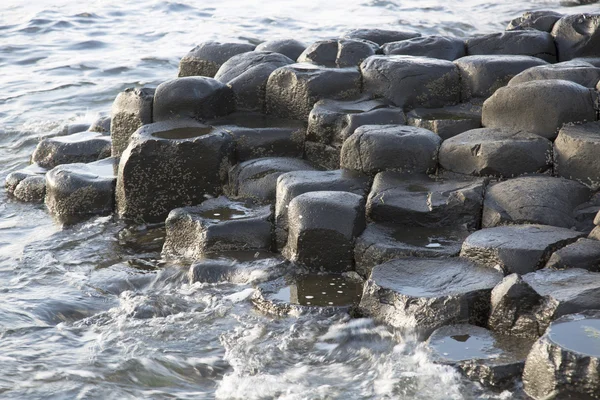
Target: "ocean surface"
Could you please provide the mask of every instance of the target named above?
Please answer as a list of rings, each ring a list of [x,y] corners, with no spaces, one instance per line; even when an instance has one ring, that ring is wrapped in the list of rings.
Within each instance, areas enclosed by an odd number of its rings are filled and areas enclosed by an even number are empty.
[[[231,282],[189,285],[186,265],[168,264],[160,259],[161,231],[143,227],[129,229],[110,217],[97,218],[66,229],[56,225],[43,206],[16,202],[0,190],[0,399],[13,399],[507,399],[520,397],[519,389],[495,394],[465,380],[453,369],[431,363],[423,346],[412,338],[366,319],[352,320],[343,314],[272,318],[254,310],[248,299],[253,283],[265,279],[258,262]],[[199,42],[213,40],[258,43],[266,39],[291,37],[307,42],[336,36],[347,30],[362,27],[415,29],[425,34],[464,36],[503,30],[509,20],[527,10],[550,9],[567,13],[599,11],[600,4],[564,8],[558,1],[402,0],[263,0],[139,1],[5,0],[0,4],[0,181],[10,172],[25,167],[36,144],[65,123],[91,121],[101,114],[108,114],[114,97],[127,87],[153,87],[176,76],[179,59]]]

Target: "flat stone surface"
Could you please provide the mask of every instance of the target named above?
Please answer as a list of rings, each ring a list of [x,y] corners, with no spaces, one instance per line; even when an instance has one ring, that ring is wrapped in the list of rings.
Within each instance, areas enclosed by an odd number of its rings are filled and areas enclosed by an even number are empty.
[[[461,255],[489,268],[499,267],[507,274],[514,273],[525,274],[544,267],[545,263],[553,252],[575,241],[584,234],[573,230],[551,226],[537,225],[513,225],[478,230],[467,237],[462,246]]]
[[[235,55],[251,51],[255,49],[255,45],[244,43],[223,43],[212,41],[208,41],[196,46],[185,56],[180,60],[178,77],[197,76],[201,76],[214,77],[221,65]]]
[[[572,125],[564,126],[559,132],[554,144],[554,172],[559,176],[579,181],[594,190],[600,189],[600,161],[597,156],[600,149],[600,122],[590,122],[580,125]]]
[[[599,57],[598,49],[600,45],[600,36],[598,33],[600,30],[600,13],[586,14],[576,14],[564,16],[555,23],[552,30],[552,35],[556,43],[559,61],[567,61],[577,57]]]
[[[482,327],[465,324],[442,327],[433,332],[426,343],[434,362],[455,366],[466,376],[470,379],[495,388],[508,388],[514,385],[520,378],[524,368],[525,360],[533,342],[532,340],[511,337],[495,334]]]
[[[383,46],[386,43],[400,41],[409,39],[421,36],[421,34],[413,31],[397,30],[371,29],[355,29],[348,32],[343,35],[344,38],[369,40]]]
[[[373,42],[362,39],[358,40],[354,39],[330,39],[318,41],[309,46],[304,51],[298,58],[298,62],[303,63],[312,63],[328,67],[337,67],[341,68],[348,67],[356,67],[366,58],[375,54],[379,49],[379,45]]]
[[[529,175],[490,185],[486,191],[483,210],[482,227],[492,227],[500,225],[527,223],[549,225],[566,228],[572,228],[578,225],[575,213],[576,208],[590,199],[591,191],[583,185],[574,181],[542,175]]]
[[[361,310],[367,314],[396,328],[404,328],[413,329],[426,334],[444,325],[459,323],[486,324],[489,312],[489,298],[491,290],[502,278],[502,274],[497,271],[477,265],[465,259],[460,258],[440,259],[407,258],[389,261],[374,268],[369,279],[365,285],[360,305]]]
[[[401,226],[383,223],[371,223],[356,240],[354,254],[356,271],[365,278],[369,276],[373,267],[393,259],[407,257],[421,257],[425,258],[458,256],[463,241],[469,234],[468,230],[457,227],[437,227],[433,228],[413,226]]]
[[[434,109],[420,108],[412,110],[407,114],[407,124],[413,126],[430,130],[445,140],[464,132],[481,127],[481,107],[471,103],[462,103],[457,105]]]
[[[508,84],[508,86],[531,81],[554,79],[564,80],[573,82],[589,88],[595,88],[600,80],[600,68],[596,67],[589,63],[584,61],[568,61],[555,64],[542,65],[530,68],[518,74],[511,79]]]
[[[554,252],[546,264],[545,268],[558,269],[565,269],[576,268],[585,269],[594,272],[600,272],[600,241],[584,238],[582,238]]]
[[[446,226],[459,227],[464,225],[469,229],[477,229],[480,224],[481,211],[485,186],[485,180],[465,177],[454,179],[434,178],[426,176],[410,175],[387,171],[378,174],[375,178],[367,202],[367,214],[370,219],[377,222],[387,222],[409,227],[437,227]]]
[[[504,128],[483,128],[468,131],[455,136],[444,141],[440,147],[439,156],[440,166],[447,170],[458,173],[479,176],[511,177],[528,173],[544,172],[552,167],[552,142],[542,137],[529,132]]]
[[[403,55],[418,56],[441,59],[452,61],[462,57],[466,56],[466,46],[464,40],[459,38],[435,35],[425,36],[413,38],[396,42],[387,43],[382,46],[383,53],[387,55]]]
[[[152,113],[155,89],[151,88],[129,88],[118,94],[112,105],[111,112],[111,154],[114,158],[120,156],[127,146],[130,138],[133,133],[143,125],[152,123]]]
[[[78,163],[87,163],[99,160],[110,156],[111,152],[111,139],[102,133],[85,131],[63,136],[43,139],[37,146],[32,155],[32,162],[36,163],[43,168],[51,169],[61,164]]]
[[[565,316],[552,323],[544,335],[533,346],[527,358],[523,375],[523,381],[525,392],[534,399],[557,398],[590,399],[597,398],[600,390],[600,311],[588,311],[582,313]]]
[[[549,62],[557,62],[556,48],[551,33],[534,30],[515,30],[478,36],[466,40],[467,50],[467,55],[521,55],[537,57]]]

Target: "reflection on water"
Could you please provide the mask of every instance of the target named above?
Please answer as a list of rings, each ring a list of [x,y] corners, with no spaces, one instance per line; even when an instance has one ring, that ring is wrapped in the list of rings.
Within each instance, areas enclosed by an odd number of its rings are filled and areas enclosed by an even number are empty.
[[[347,279],[340,275],[328,274],[310,274],[306,275],[300,275],[289,279],[285,282],[289,285],[282,288],[276,293],[270,296],[271,299],[293,304],[322,307],[325,306],[347,306],[359,303],[362,292],[362,283],[353,280]]]

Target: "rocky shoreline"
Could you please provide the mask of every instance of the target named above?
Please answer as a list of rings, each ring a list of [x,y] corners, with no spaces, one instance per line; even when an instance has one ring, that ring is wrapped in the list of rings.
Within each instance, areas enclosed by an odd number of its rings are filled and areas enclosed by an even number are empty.
[[[271,258],[269,277],[250,297],[259,309],[279,316],[304,312],[345,312],[372,317],[395,328],[416,331],[426,341],[436,362],[455,366],[467,376],[493,388],[509,388],[522,379],[525,392],[533,398],[600,398],[600,327],[600,305],[600,163],[596,154],[600,139],[600,14],[561,15],[550,11],[536,11],[511,21],[505,32],[468,38],[421,36],[418,32],[359,29],[307,46],[293,39],[268,41],[259,45],[207,42],[196,47],[180,61],[179,76],[154,88],[128,89],[116,96],[110,115],[87,125],[68,125],[39,143],[29,166],[6,177],[6,190],[20,201],[43,202],[60,223],[67,226],[95,215],[112,214],[132,224],[164,224],[166,235],[162,257],[190,264],[190,281],[226,280],[257,257]],[[240,263],[204,260],[205,256],[222,254]]]

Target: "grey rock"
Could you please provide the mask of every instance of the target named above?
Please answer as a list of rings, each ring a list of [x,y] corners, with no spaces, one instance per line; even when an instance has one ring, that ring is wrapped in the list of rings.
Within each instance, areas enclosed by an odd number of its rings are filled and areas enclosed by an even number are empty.
[[[67,123],[60,127],[59,128],[57,133],[59,136],[70,135],[81,132],[88,131],[91,126],[91,124],[87,123]]]
[[[589,122],[581,125],[568,125],[563,127],[559,132],[554,144],[554,170],[556,175],[576,180],[595,190],[600,189],[600,161],[597,156],[600,146],[600,122]]]
[[[255,51],[268,51],[277,53],[282,54],[289,58],[293,60],[297,60],[300,55],[306,49],[306,45],[294,39],[277,39],[264,42],[260,44],[256,47]]]
[[[516,75],[530,68],[548,64],[539,58],[528,56],[504,55],[472,55],[458,59],[454,62],[459,69],[461,76],[461,98],[463,102],[473,97],[481,97],[486,98],[490,96],[499,88],[507,85],[510,80]]]
[[[571,61],[574,62],[584,62],[590,64],[595,67],[600,68],[600,56],[596,57],[577,57],[572,59]]]
[[[600,13],[590,14],[589,13],[568,15],[563,17],[557,21],[552,30],[552,35],[556,43],[559,61],[567,61],[579,57],[600,57],[598,49],[600,45]]]
[[[289,268],[286,260],[271,253],[262,251],[228,251],[206,255],[200,260],[191,265],[188,274],[188,278],[190,285],[197,282],[206,283],[210,283],[229,282],[237,284],[261,283],[267,280],[279,278],[286,273]]]
[[[531,348],[533,341],[496,334],[484,328],[466,324],[441,327],[433,332],[427,342],[428,349],[434,362],[456,367],[467,377],[484,385],[498,389],[512,388],[521,377],[528,352]]]
[[[493,287],[502,280],[502,273],[479,266],[465,259],[460,258],[440,259],[406,258],[393,260],[375,267],[372,271],[370,278],[365,285],[360,305],[361,311],[396,328],[414,329],[418,332],[427,335],[436,329],[444,325],[462,323],[470,323],[476,325],[484,325],[489,315],[490,293]]]
[[[511,177],[523,174],[547,171],[552,165],[552,142],[540,136],[524,131],[519,131],[503,128],[483,128],[467,131],[444,141],[440,147],[439,156],[440,166],[447,170],[458,173],[479,176]]]
[[[411,257],[431,258],[436,257],[451,257],[459,255],[463,240],[470,234],[465,228],[457,227],[435,227],[405,226],[388,223],[371,223],[357,239],[354,252],[356,270],[361,276],[368,278],[373,267],[393,259]]]
[[[109,116],[100,116],[91,124],[88,130],[91,132],[97,132],[110,135],[111,129],[111,117]]]
[[[166,237],[162,253],[163,257],[174,258],[181,258],[193,260],[201,258],[207,253],[240,250],[272,250],[272,214],[270,206],[255,206],[249,201],[232,201],[223,196],[207,200],[198,206],[173,209],[166,220]]]
[[[157,88],[154,97],[152,117],[154,123],[167,120],[192,118],[199,120],[205,120],[229,114],[235,110],[235,98],[233,90],[224,84],[212,78],[200,77],[183,77],[161,83]]]
[[[353,251],[355,238],[361,234],[365,227],[364,197],[356,194],[340,191],[316,191],[300,194],[290,201],[287,215],[288,221],[288,236],[287,243],[282,252],[285,257],[291,261],[305,266],[312,270],[320,270],[328,272],[340,272],[354,269]]]
[[[556,79],[569,81],[577,83],[585,87],[591,88],[595,88],[600,79],[600,68],[596,67],[589,63],[584,61],[567,61],[555,64],[543,65],[530,68],[516,75],[508,84],[508,86],[531,81],[539,80]]]
[[[551,254],[555,251],[574,242],[585,234],[568,229],[543,225],[514,225],[482,229],[475,232],[465,239],[462,246],[461,255],[489,268],[499,268],[507,274],[515,273],[524,274],[543,268]]]
[[[61,164],[78,163],[86,163],[96,161],[110,156],[111,150],[111,141],[109,137],[97,132],[85,131],[69,135],[43,139],[37,146],[32,155],[32,162],[36,163],[44,168],[51,169]]]
[[[5,179],[5,187],[7,192],[12,195],[20,182],[29,177],[34,176],[44,176],[48,169],[40,167],[38,164],[34,163],[20,170],[14,171],[8,174]]]
[[[433,108],[457,104],[460,99],[460,76],[457,68],[451,61],[409,56],[383,56],[378,55],[367,58],[360,66],[363,77],[363,90],[391,101],[395,106],[410,108],[424,107]]]
[[[553,140],[560,129],[564,124],[596,120],[596,114],[593,91],[575,83],[562,80],[541,80],[512,85],[498,89],[494,94],[483,103],[482,122],[484,127],[504,127],[516,130],[528,131]]]
[[[340,156],[340,167],[372,175],[381,171],[390,170],[420,173],[434,172],[437,165],[437,154],[441,142],[441,138],[429,130],[401,125],[366,125],[359,127],[343,144]]]
[[[507,31],[516,30],[523,30],[532,29],[547,32],[551,32],[554,25],[563,15],[563,14],[554,11],[546,10],[525,12],[522,16],[511,20],[506,28]]]
[[[340,148],[332,144],[330,145],[316,142],[306,141],[305,144],[305,149],[304,158],[320,169],[329,170],[334,170],[340,168]]]
[[[492,185],[487,189],[485,197],[482,221],[483,227],[491,227],[500,225],[529,223],[548,225],[567,228],[571,228],[577,225],[574,213],[576,207],[588,201],[591,195],[590,190],[577,182],[562,178],[532,175],[515,178]]]
[[[306,63],[300,63],[282,67],[274,71],[270,76],[267,83],[266,95],[267,113],[284,118],[306,120],[315,103],[320,100],[326,98],[337,100],[348,99],[359,95],[361,91],[361,76],[358,70],[354,68],[328,68]]]
[[[298,58],[298,63],[311,63],[328,67],[356,67],[366,58],[375,54],[380,48],[376,43],[364,40],[344,39],[330,39],[316,42],[309,46]]]
[[[585,238],[581,238],[575,242],[568,245],[554,252],[546,264],[545,268],[558,269],[563,269],[576,268],[585,269],[594,272],[600,272],[600,241]]]
[[[67,225],[75,223],[94,215],[104,215],[112,213],[115,203],[115,188],[117,159],[112,158],[102,160],[86,164],[79,163],[60,165],[49,171],[46,175],[46,192],[45,203],[49,210],[59,222]]]
[[[271,73],[278,68],[285,65],[294,64],[293,60],[281,54],[261,51],[254,51],[236,55],[232,57],[221,66],[215,75],[215,79],[231,87],[235,95],[236,108],[241,109],[264,112],[265,110],[265,97],[267,81]]]
[[[310,164],[303,160],[294,158],[278,157],[269,157],[250,160],[238,164],[229,171],[229,190],[233,196],[245,198],[251,198],[261,202],[274,202],[276,197],[276,189],[278,177],[285,173],[295,171],[309,171],[315,169]]]
[[[458,105],[432,109],[422,108],[414,109],[407,114],[407,124],[413,126],[430,130],[445,140],[464,132],[481,127],[481,116],[482,110],[480,106],[470,103],[462,103]]]
[[[563,399],[597,399],[600,392],[600,355],[597,349],[598,335],[600,328],[600,311],[587,311],[579,314],[568,315],[552,323],[544,335],[533,346],[526,360],[523,376],[523,384],[525,392],[534,399],[558,398]]]
[[[224,43],[209,41],[196,46],[185,56],[180,60],[178,77],[197,76],[201,76],[214,77],[220,67],[228,60],[235,55],[251,51],[255,49],[254,45],[242,43]]]
[[[467,55],[520,55],[537,57],[549,62],[557,62],[557,55],[553,37],[550,33],[534,30],[517,30],[498,33],[494,33],[471,38],[466,40],[467,50]]]
[[[387,171],[377,174],[367,201],[367,214],[370,219],[377,222],[386,222],[409,227],[453,227],[457,228],[464,225],[468,229],[477,229],[480,225],[481,211],[485,186],[485,179],[473,179],[467,177],[452,179],[413,175],[408,175]]]
[[[369,40],[382,46],[386,43],[400,41],[422,36],[419,32],[391,30],[375,29],[354,29],[343,35],[344,38]]]
[[[154,222],[160,222],[165,219],[169,211],[175,208],[197,204],[204,200],[204,195],[214,195],[221,192],[221,185],[226,179],[226,175],[232,161],[234,148],[231,136],[221,130],[215,129],[192,120],[173,120],[143,126],[132,137],[129,145],[121,157],[117,182],[117,208],[120,216],[126,219]]]
[[[387,55],[400,55],[419,56],[447,60],[452,61],[462,57],[466,56],[466,48],[464,40],[457,38],[444,36],[432,35],[413,38],[396,42],[387,43],[382,46],[383,53]]]
[[[335,170],[333,171],[295,171],[282,174],[277,181],[275,216],[278,246],[281,247],[287,239],[288,221],[287,217],[289,205],[292,200],[299,195],[310,192],[317,191],[340,191],[353,193],[366,198],[369,189],[370,179],[363,175],[341,170]]]
[[[19,183],[15,188],[13,193],[14,197],[21,201],[27,202],[40,203],[44,202],[44,200],[46,189],[46,180],[45,176],[41,175],[33,175],[27,177],[19,182]]]
[[[145,88],[139,89],[129,88],[119,94],[113,103],[111,111],[111,135],[112,143],[111,154],[114,158],[120,156],[126,147],[132,134],[143,125],[152,123],[152,113],[155,89]]]

